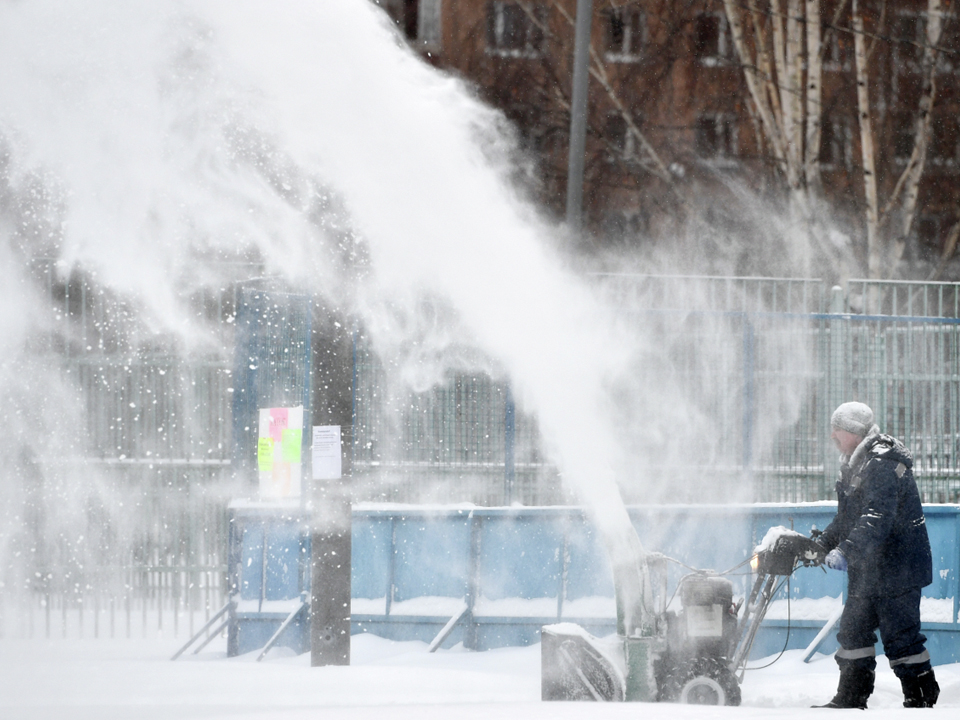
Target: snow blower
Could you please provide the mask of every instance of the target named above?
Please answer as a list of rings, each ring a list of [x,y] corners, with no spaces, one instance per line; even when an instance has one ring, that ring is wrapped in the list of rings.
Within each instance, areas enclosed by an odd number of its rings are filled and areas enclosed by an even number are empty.
[[[618,613],[618,634],[607,638],[596,638],[575,624],[563,623],[542,627],[542,700],[657,701],[712,705],[738,705],[747,659],[780,578],[791,575],[797,567],[821,565],[825,553],[813,540],[784,527],[771,528],[750,559],[724,574],[728,574],[749,562],[757,575],[750,596],[734,602],[732,581],[712,571],[695,571],[680,579],[673,597],[680,596],[680,612],[669,610],[666,598],[666,563],[671,559],[654,552],[643,557],[643,565],[661,582],[660,605],[653,618],[644,618],[640,631],[627,632],[622,619],[629,615],[621,607],[630,597],[617,586],[618,572],[614,571]]]

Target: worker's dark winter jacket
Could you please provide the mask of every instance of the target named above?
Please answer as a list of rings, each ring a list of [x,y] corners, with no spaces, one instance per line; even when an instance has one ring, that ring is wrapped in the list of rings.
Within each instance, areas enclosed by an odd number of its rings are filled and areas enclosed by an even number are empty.
[[[913,459],[902,443],[891,436],[876,434],[867,437],[841,469],[841,477],[837,484],[838,513],[818,540],[828,550],[838,547],[848,561],[848,592],[853,595],[874,596],[893,596],[912,588],[924,587],[932,582],[931,549],[918,491],[912,472]]]

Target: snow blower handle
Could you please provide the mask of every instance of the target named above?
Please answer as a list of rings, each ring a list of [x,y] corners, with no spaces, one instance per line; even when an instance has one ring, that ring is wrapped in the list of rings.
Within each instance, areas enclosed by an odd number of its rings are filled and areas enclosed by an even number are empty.
[[[768,574],[778,576],[789,576],[797,566],[801,565],[806,567],[821,565],[826,555],[825,551],[821,545],[814,540],[798,533],[791,532],[782,534],[766,547],[758,553],[758,571],[762,574]]]
[[[748,657],[757,633],[776,590],[779,577],[790,576],[798,566],[816,566],[822,564],[826,553],[821,545],[814,540],[801,534],[781,527],[771,529],[755,552],[756,565],[754,569],[757,575],[750,598],[745,604],[738,630],[739,638],[730,667],[733,673],[742,679]]]
[[[816,559],[804,564],[819,567],[825,571],[824,563],[828,553],[820,541],[820,537],[825,533],[815,525],[811,527],[810,536],[811,540],[817,545],[820,551],[817,555]]]

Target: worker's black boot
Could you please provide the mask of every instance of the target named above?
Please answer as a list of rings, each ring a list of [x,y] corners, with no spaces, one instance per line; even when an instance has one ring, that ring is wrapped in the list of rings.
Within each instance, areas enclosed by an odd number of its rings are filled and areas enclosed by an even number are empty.
[[[867,709],[867,700],[874,690],[875,672],[872,668],[853,665],[841,668],[840,680],[837,693],[833,699],[824,705],[812,707],[831,708],[852,708]]]
[[[940,689],[932,668],[912,677],[902,677],[901,680],[904,696],[903,706],[907,708],[933,708],[938,698]]]

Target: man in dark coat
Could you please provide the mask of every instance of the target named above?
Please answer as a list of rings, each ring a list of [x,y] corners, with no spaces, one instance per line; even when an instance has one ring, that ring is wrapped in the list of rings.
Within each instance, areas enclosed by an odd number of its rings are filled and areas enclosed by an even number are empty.
[[[931,550],[918,490],[912,471],[913,459],[900,440],[880,433],[871,409],[863,403],[849,402],[838,406],[831,419],[831,438],[842,453],[840,478],[837,484],[838,514],[817,540],[827,552],[825,565],[848,573],[847,599],[840,622],[838,637],[841,648],[835,655],[841,672],[838,693],[824,708],[864,708],[874,688],[876,632],[878,628],[890,666],[902,683],[906,707],[933,707],[940,693],[920,629],[920,589],[932,582]]]

